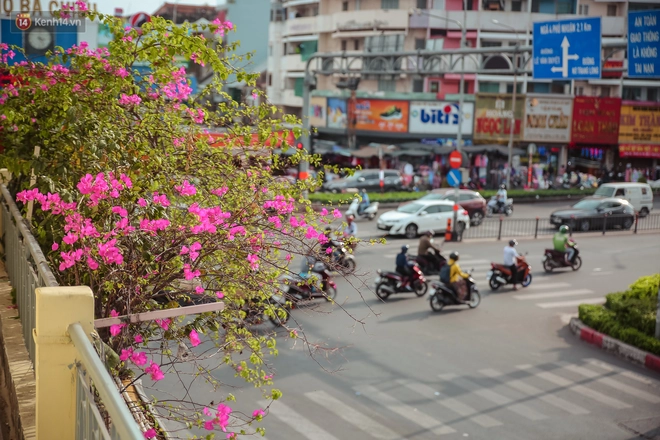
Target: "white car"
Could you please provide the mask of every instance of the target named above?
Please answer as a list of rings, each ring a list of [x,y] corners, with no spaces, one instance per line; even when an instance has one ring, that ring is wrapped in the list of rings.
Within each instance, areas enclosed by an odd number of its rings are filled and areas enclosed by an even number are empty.
[[[454,211],[454,202],[446,200],[418,200],[414,202],[401,206],[395,211],[384,212],[379,218],[377,222],[378,229],[387,231],[391,235],[404,235],[411,240],[427,230],[432,230],[437,233],[445,232],[447,228],[447,219],[453,220]],[[458,230],[462,231],[470,227],[470,219],[467,211],[459,206],[457,217],[457,226]]]

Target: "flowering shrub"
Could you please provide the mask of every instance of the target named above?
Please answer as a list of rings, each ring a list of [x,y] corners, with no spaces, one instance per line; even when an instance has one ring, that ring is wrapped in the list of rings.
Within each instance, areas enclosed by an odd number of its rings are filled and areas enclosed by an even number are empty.
[[[203,402],[191,401],[190,394],[152,402],[156,410],[203,432],[220,430],[233,439],[249,430],[245,424],[234,420],[259,421],[268,412],[260,407],[244,417],[231,410],[232,395],[219,387],[214,371],[222,366],[274,399],[282,394],[272,387],[274,377],[265,360],[277,354],[275,337],[252,332],[247,317],[262,312],[276,320],[283,312],[269,303],[280,276],[288,273],[292,255],[314,252],[329,239],[320,229],[342,215],[339,211],[314,213],[301,194],[320,185],[320,181],[311,180],[290,184],[276,177],[284,166],[271,150],[279,144],[273,133],[299,121],[294,118],[272,119],[275,109],[266,102],[255,108],[234,102],[223,90],[223,82],[230,74],[252,86],[256,77],[233,67],[235,45],[223,44],[221,39],[234,25],[216,20],[210,25],[175,25],[156,16],[140,30],[124,28],[112,17],[84,11],[86,3],[78,1],[74,8],[90,19],[107,23],[115,37],[108,48],[92,50],[84,43],[49,54],[46,65],[27,61],[6,67],[17,80],[0,91],[0,143],[5,150],[0,163],[14,174],[11,188],[19,202],[36,204],[32,225],[61,285],[89,285],[95,294],[95,318],[113,317],[221,300],[226,304],[223,311],[135,324],[120,323],[99,331],[99,337],[117,358],[108,364],[114,374],[130,382],[144,377],[155,390],[166,381],[179,381],[177,387],[186,391],[195,377],[206,379],[211,397]],[[172,62],[179,55],[208,68],[212,75],[209,85],[194,97],[183,68]],[[223,147],[213,148],[207,129],[222,127],[227,131]],[[19,50],[0,43],[0,60],[6,64]],[[225,100],[216,106],[204,106],[212,92]],[[144,433],[147,439],[160,436],[156,425]],[[315,160],[298,151],[290,161]],[[293,326],[288,332],[294,339],[305,335]],[[233,123],[246,118],[255,122],[254,127]],[[148,63],[149,73],[134,68],[137,63]],[[28,183],[33,171],[37,185]],[[203,361],[213,357],[214,368]],[[39,156],[34,155],[34,146],[40,146]]]

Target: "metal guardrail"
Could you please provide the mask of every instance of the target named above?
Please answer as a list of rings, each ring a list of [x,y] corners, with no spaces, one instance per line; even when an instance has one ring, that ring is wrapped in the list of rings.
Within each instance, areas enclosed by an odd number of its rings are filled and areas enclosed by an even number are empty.
[[[557,230],[559,225],[553,225],[548,218],[519,219],[515,218],[500,217],[492,219],[484,219],[481,225],[471,227],[463,232],[462,239],[485,239],[494,238],[498,240],[511,238],[548,236],[554,234]],[[650,214],[644,217],[636,216],[632,218],[627,215],[616,215],[592,217],[573,218],[564,222],[569,226],[571,233],[578,234],[584,232],[598,232],[602,231],[603,235],[612,230],[629,231],[634,234],[640,231],[660,230],[660,214]]]
[[[42,251],[17,207],[5,185],[0,185],[0,202],[4,232],[4,248],[7,272],[11,281],[12,286],[16,292],[16,301],[23,330],[23,336],[31,360],[34,366],[35,356],[35,343],[33,337],[33,330],[35,326],[35,289],[41,287],[58,287],[57,282]]]
[[[70,325],[68,331],[79,356],[80,360],[76,367],[76,440],[85,440],[96,439],[100,440],[133,439],[137,440],[145,438],[142,432],[118,390],[116,385],[103,364],[80,324],[75,323]],[[106,428],[104,420],[99,411],[91,391],[92,385],[99,396],[111,420],[109,433]]]

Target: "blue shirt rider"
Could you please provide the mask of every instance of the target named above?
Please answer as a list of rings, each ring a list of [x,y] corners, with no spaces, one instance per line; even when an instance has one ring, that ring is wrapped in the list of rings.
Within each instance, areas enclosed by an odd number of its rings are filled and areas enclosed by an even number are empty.
[[[370,203],[370,201],[367,193],[365,189],[361,189],[359,193],[362,199],[362,200],[358,207],[358,215],[360,215],[366,210]]]
[[[406,255],[409,248],[408,244],[401,247],[401,253],[397,254],[395,263],[396,265],[396,272],[402,275],[402,284],[406,286],[406,289],[412,291],[411,287],[408,284],[410,280],[410,276],[412,275],[412,271],[410,268],[411,263],[408,260]]]

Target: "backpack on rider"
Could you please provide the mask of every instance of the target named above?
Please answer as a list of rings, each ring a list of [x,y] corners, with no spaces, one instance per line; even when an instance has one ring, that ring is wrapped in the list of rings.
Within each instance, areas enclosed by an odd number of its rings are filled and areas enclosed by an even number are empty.
[[[445,265],[441,267],[439,277],[440,275],[440,281],[446,285],[449,285],[450,281],[451,265],[449,264],[445,264]]]

